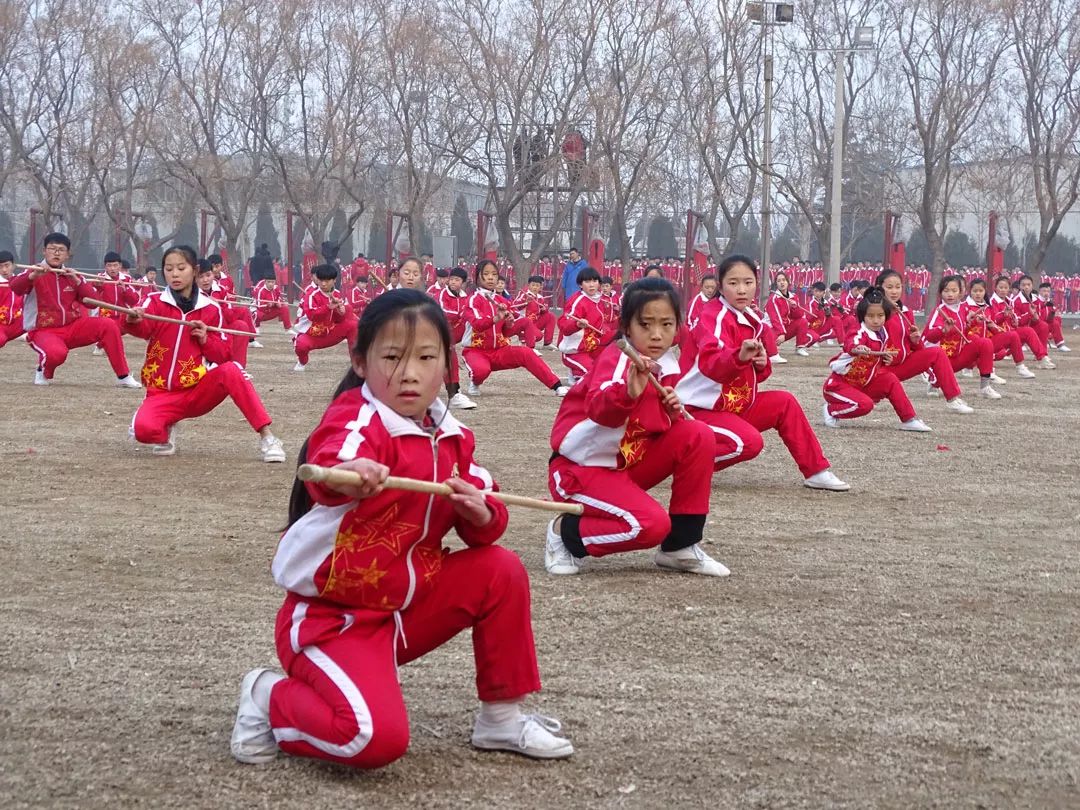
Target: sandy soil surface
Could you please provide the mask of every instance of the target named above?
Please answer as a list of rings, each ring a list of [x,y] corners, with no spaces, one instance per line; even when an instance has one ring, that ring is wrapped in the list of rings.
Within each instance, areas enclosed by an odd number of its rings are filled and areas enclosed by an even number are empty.
[[[810,492],[774,434],[760,458],[714,479],[709,550],[734,571],[726,581],[659,572],[645,553],[610,559],[579,578],[552,578],[542,570],[543,516],[514,509],[505,544],[520,554],[532,575],[535,627],[545,688],[535,705],[562,720],[579,752],[571,761],[545,764],[472,750],[467,743],[475,703],[470,641],[464,636],[402,672],[414,737],[407,757],[378,773],[362,773],[284,757],[264,768],[234,763],[227,747],[240,677],[254,665],[275,665],[271,626],[281,598],[268,567],[286,508],[293,464],[266,466],[257,459],[256,439],[231,404],[180,428],[178,455],[159,459],[129,444],[126,429],[142,393],[115,389],[106,359],[78,349],[48,389],[32,386],[33,352],[14,343],[0,352],[0,561],[6,580],[0,603],[0,802],[5,806],[312,807],[1075,807],[1080,806],[1080,503],[1080,352],[1025,383],[1006,369],[1005,400],[989,404],[975,397],[976,382],[962,379],[975,416],[950,415],[915,382],[908,389],[933,434],[901,434],[887,404],[853,428],[819,433],[835,470],[855,487],[849,495]],[[482,459],[508,491],[545,496],[548,431],[559,402],[523,372],[497,374],[484,388],[481,408],[461,416],[477,432]],[[289,342],[275,329],[252,354],[251,371],[292,460],[345,368],[344,351],[317,352],[306,374],[293,374]],[[827,348],[778,369],[773,382],[794,391],[817,424]],[[138,367],[143,347],[128,338],[128,357]]]

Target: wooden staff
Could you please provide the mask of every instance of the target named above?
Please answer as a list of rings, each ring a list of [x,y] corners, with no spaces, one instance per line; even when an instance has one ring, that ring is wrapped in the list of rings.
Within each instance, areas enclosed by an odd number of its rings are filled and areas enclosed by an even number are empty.
[[[297,470],[297,476],[301,481],[318,482],[350,486],[363,484],[364,480],[357,472],[335,468],[329,468],[311,464],[301,464]],[[544,500],[498,492],[488,492],[483,492],[508,505],[518,506],[545,511],[581,515],[584,509],[583,505]],[[445,484],[401,477],[389,476],[381,485],[385,488],[445,496],[454,494],[454,490]]]
[[[621,339],[616,342],[617,347],[635,364],[645,363],[644,359],[639,354],[626,339]],[[661,397],[666,397],[668,392],[657,378],[649,370],[648,375],[648,380],[651,386],[659,393]],[[684,419],[693,420],[693,418],[680,403],[679,410]]]
[[[75,269],[70,267],[54,268],[44,265],[27,265],[15,264],[16,269],[41,270],[58,274],[63,274],[71,272],[96,283],[101,283],[117,285],[146,286],[161,289],[152,283],[133,280],[113,279],[107,276],[103,276],[97,273]]]
[[[90,298],[83,298],[82,304],[106,309],[129,315],[138,315],[139,311],[135,309],[116,305]],[[194,322],[141,312],[142,317],[149,320],[191,327]],[[255,333],[214,326],[206,324],[207,331],[217,332],[225,334],[252,338],[256,337]]]

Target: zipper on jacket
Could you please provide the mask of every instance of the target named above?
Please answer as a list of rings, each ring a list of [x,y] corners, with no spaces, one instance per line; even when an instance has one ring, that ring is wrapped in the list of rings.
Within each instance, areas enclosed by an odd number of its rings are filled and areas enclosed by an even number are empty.
[[[429,528],[431,512],[435,495],[429,495],[423,523],[422,533],[420,537],[409,549],[406,555],[406,565],[409,576],[409,586],[404,600],[399,610],[405,610],[411,603],[416,591],[416,574],[412,560],[412,556],[415,549],[426,538]],[[432,481],[437,483],[438,474],[437,467],[439,437],[432,436],[432,456],[433,462]]]

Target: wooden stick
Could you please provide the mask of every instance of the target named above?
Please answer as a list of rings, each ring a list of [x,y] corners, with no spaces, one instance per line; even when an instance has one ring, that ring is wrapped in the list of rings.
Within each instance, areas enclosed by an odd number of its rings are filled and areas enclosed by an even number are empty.
[[[616,344],[621,351],[635,364],[643,363],[644,359],[640,355],[626,339],[620,339]],[[650,385],[663,397],[667,397],[667,391],[657,378],[649,370],[648,377]],[[693,417],[686,411],[684,407],[680,404],[679,410],[684,419],[693,420]]]
[[[61,274],[72,272],[82,277],[95,282],[118,285],[147,286],[160,289],[157,285],[147,282],[139,281],[132,279],[127,280],[119,279],[112,279],[107,276],[103,276],[98,273],[80,270],[68,267],[57,268],[53,268],[46,265],[27,265],[18,264],[14,265],[17,269],[36,270],[43,270],[54,273]]]
[[[297,470],[297,476],[301,481],[318,482],[343,485],[359,485],[364,482],[360,475],[352,471],[309,464],[301,464]],[[583,505],[544,500],[498,492],[484,492],[505,504],[546,511],[580,515],[584,509]],[[385,488],[445,496],[453,494],[454,490],[445,484],[401,477],[389,476],[381,485]]]
[[[82,304],[107,309],[129,315],[135,315],[139,314],[138,310],[105,302],[90,298],[83,298]],[[155,315],[143,312],[141,317],[150,320],[190,327],[195,322]],[[214,326],[206,325],[208,331],[217,332],[225,334],[252,338],[257,337],[255,333]]]

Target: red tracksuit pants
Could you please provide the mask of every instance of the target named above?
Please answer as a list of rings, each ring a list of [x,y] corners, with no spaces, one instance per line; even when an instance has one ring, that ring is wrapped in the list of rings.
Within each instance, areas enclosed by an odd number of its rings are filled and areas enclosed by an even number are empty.
[[[869,382],[861,388],[851,384],[841,375],[832,372],[823,385],[823,393],[830,415],[839,419],[854,419],[872,412],[875,403],[885,398],[889,400],[901,422],[906,422],[916,417],[916,412],[899,379],[891,372],[879,368]]]
[[[477,386],[481,385],[493,372],[521,368],[525,369],[548,388],[553,388],[559,384],[559,379],[543,360],[531,350],[521,346],[505,346],[498,349],[467,348],[463,350],[463,357],[472,383]]]
[[[672,515],[707,515],[709,508],[714,443],[711,431],[702,422],[680,419],[666,432],[646,440],[642,448],[643,457],[641,461],[624,470],[582,466],[560,456],[555,458],[549,466],[549,486],[553,499],[581,503],[586,507],[579,523],[581,540],[588,555],[598,557],[621,552],[651,548],[661,544],[672,530]],[[647,492],[668,477],[672,477],[670,505],[666,510]]]
[[[888,368],[899,380],[904,381],[923,373],[931,372],[947,401],[962,395],[952,366],[946,354],[940,347],[923,347],[910,352],[907,358],[902,363]]]
[[[290,329],[292,324],[288,305],[282,304],[278,306],[258,307],[256,314],[255,326],[260,326],[265,322],[276,320],[280,320],[286,330]]]
[[[994,350],[991,340],[987,338],[975,337],[965,344],[959,353],[949,358],[952,369],[956,371],[977,366],[979,370],[980,375],[984,377],[988,376],[993,372]]]
[[[797,399],[790,392],[779,390],[758,392],[752,405],[740,414],[688,407],[693,418],[706,423],[713,430],[715,443],[714,470],[719,471],[754,458],[759,455],[764,446],[762,431],[775,429],[805,478],[829,468],[830,464],[823,454],[820,444]]]
[[[546,312],[534,319],[526,316],[518,319],[507,333],[510,336],[519,336],[528,348],[535,348],[536,342],[542,338],[545,345],[550,345],[553,339],[556,321],[551,312]]]
[[[169,428],[181,420],[195,418],[210,412],[227,398],[231,398],[255,431],[271,424],[271,420],[251,382],[234,362],[228,362],[211,369],[194,387],[175,391],[149,390],[133,421],[135,438],[139,443],[161,444],[167,442]]]
[[[1043,360],[1047,355],[1047,350],[1046,339],[1048,332],[1044,322],[1040,321],[1036,323],[1043,326],[1042,331],[1038,327],[1024,326],[1018,327],[1015,331],[1020,337],[1021,341],[1027,345],[1034,355],[1036,360]]]
[[[540,689],[531,622],[528,576],[518,556],[499,546],[466,549],[445,555],[434,588],[398,614],[400,626],[391,612],[346,607],[289,594],[278,614],[275,633],[277,652],[288,677],[274,685],[270,700],[270,721],[279,748],[288,754],[328,760],[364,769],[383,767],[404,755],[409,743],[408,715],[398,679],[397,663],[408,663],[441,646],[463,630],[471,627],[477,690],[480,701],[513,701]]]
[[[298,336],[294,345],[294,350],[301,364],[306,365],[309,360],[310,352],[317,349],[323,349],[331,347],[342,341],[346,341],[346,350],[350,353],[354,343],[358,326],[358,320],[350,318],[337,323],[325,334],[313,336],[309,333],[303,333]]]
[[[1058,346],[1064,342],[1061,317],[1053,317],[1053,321],[1047,322],[1047,330],[1048,338],[1052,340],[1053,345]]]
[[[782,343],[794,337],[796,340],[796,348],[806,348],[812,345],[818,341],[819,337],[816,333],[809,329],[806,321],[803,317],[789,322],[784,328],[774,328],[777,343]]]
[[[590,371],[601,350],[597,350],[595,353],[585,352],[577,352],[568,354],[564,353],[561,357],[563,363],[576,377],[583,377]]]
[[[52,379],[56,369],[66,361],[70,349],[78,348],[100,343],[104,349],[114,372],[119,378],[130,374],[119,327],[115,322],[109,319],[88,316],[79,318],[64,326],[30,330],[27,341],[39,356],[39,367],[43,369],[46,379]]]
[[[1009,356],[1018,364],[1024,362],[1024,356],[1021,339],[1019,333],[1014,331],[994,333],[990,338],[995,352],[995,360],[999,360]]]
[[[22,323],[21,318],[16,322],[0,326],[0,347],[2,347],[12,340],[15,340],[25,333],[22,327]]]

